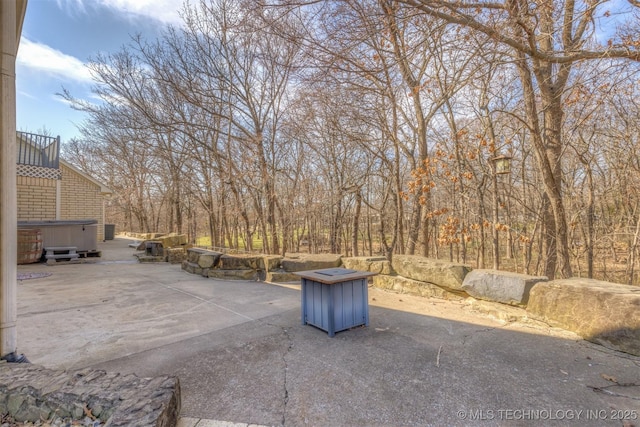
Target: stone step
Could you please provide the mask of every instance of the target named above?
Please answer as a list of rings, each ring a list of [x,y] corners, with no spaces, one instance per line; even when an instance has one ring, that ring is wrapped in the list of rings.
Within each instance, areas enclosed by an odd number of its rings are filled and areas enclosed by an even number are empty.
[[[47,259],[74,259],[79,258],[79,254],[75,253],[71,253],[73,254],[49,254],[45,255],[46,260]]]
[[[45,247],[44,250],[48,252],[59,252],[76,253],[77,249],[77,247]]]
[[[48,264],[52,264],[57,262],[59,260],[71,261],[72,260],[78,259],[80,255],[76,251],[78,247],[45,247],[44,249],[46,253],[45,256]]]

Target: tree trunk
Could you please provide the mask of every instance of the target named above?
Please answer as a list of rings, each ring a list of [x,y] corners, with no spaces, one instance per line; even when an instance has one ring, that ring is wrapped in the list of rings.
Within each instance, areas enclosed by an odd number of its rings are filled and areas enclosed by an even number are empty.
[[[554,279],[558,267],[562,277],[572,277],[568,244],[568,230],[562,197],[561,148],[561,129],[562,117],[561,98],[557,90],[548,89],[541,97],[542,106],[544,110],[545,126],[543,133],[538,117],[538,111],[536,105],[536,92],[534,88],[532,72],[523,53],[517,52],[518,60],[517,65],[523,87],[523,95],[528,125],[532,131],[532,139],[538,167],[542,178],[547,204],[544,215],[545,219],[545,237],[547,252],[545,267],[545,273],[549,279]],[[538,84],[552,86],[551,82],[538,82]]]
[[[354,257],[359,256],[358,243],[358,239],[360,218],[362,202],[362,195],[359,189],[356,194],[355,207],[355,211],[353,216],[352,229],[352,252]]]

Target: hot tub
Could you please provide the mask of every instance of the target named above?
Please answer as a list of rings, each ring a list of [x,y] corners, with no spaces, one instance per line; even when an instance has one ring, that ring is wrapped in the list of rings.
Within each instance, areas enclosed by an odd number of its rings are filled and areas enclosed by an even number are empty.
[[[56,220],[34,221],[18,221],[18,229],[38,229],[42,231],[42,247],[76,247],[77,252],[93,252],[97,251],[97,220],[87,219],[83,220]]]

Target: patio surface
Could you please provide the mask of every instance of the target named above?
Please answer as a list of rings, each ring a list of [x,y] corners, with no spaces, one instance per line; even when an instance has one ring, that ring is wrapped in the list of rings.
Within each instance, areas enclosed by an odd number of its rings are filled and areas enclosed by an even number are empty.
[[[300,323],[300,286],[210,279],[184,273],[179,266],[165,263],[137,264],[125,238],[99,244],[104,256],[83,263],[48,266],[43,264],[19,265],[18,272],[35,278],[18,281],[18,349],[34,363],[57,369],[95,368],[143,376],[174,375],[180,378],[182,393],[182,427],[259,424],[291,426],[495,426],[510,425],[640,426],[640,358],[586,342],[570,333],[529,321],[506,323],[473,311],[468,304],[403,295],[369,288],[370,326],[339,332],[333,339],[319,329]]]

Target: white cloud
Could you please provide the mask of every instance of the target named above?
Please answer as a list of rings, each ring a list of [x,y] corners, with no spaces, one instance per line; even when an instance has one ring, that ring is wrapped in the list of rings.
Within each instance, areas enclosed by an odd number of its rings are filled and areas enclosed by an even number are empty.
[[[71,10],[77,10],[84,13],[86,11],[83,2],[83,0],[56,0],[56,2],[59,8],[62,8],[63,4],[67,4],[65,5]]]
[[[17,59],[17,64],[38,72],[64,80],[71,80],[83,83],[92,83],[92,78],[88,69],[82,61],[72,56],[68,55],[45,44],[34,42],[24,37],[20,41]]]
[[[183,0],[101,0],[103,4],[109,7],[126,12],[130,12],[147,17],[151,17],[164,23],[173,24],[178,24],[182,23],[179,13],[183,5]]]
[[[77,10],[87,11],[87,6],[93,7],[102,6],[111,9],[129,18],[151,18],[166,24],[180,25],[182,22],[179,13],[183,6],[184,0],[58,0],[58,2],[62,1],[66,1],[67,6],[72,6]]]
[[[36,99],[38,98],[34,96],[27,92],[23,91],[18,91],[18,95],[31,99]]]

